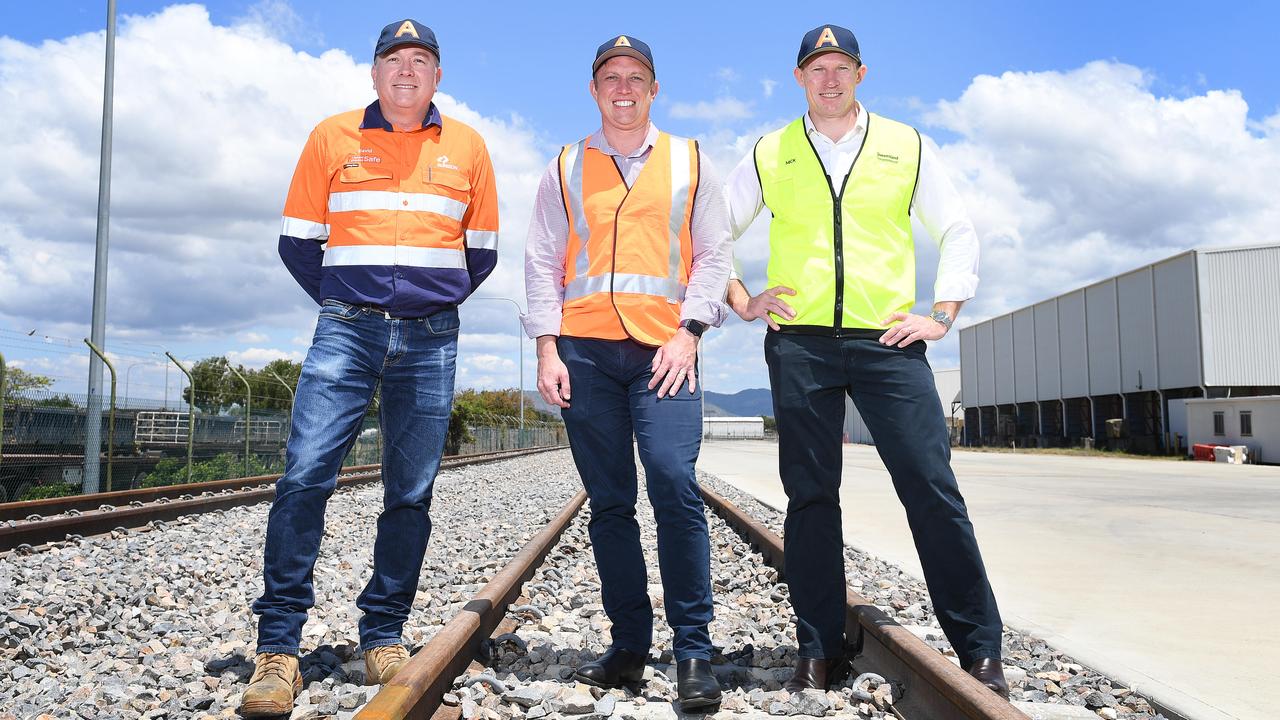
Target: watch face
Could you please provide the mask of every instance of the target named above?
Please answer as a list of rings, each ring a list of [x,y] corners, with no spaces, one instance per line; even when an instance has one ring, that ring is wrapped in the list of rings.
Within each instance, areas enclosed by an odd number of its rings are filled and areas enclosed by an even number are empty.
[[[701,336],[705,330],[707,324],[694,320],[686,320],[681,323],[680,326],[686,329],[695,336]]]

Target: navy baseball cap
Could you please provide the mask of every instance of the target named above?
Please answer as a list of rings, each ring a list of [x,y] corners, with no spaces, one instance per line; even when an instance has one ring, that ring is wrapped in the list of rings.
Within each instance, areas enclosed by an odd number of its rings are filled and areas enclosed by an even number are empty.
[[[432,52],[439,59],[440,55],[439,46],[433,31],[429,27],[411,19],[394,22],[384,27],[375,48],[375,57],[380,57],[395,48],[407,45],[422,47]]]
[[[803,66],[805,62],[812,57],[825,52],[842,52],[861,64],[860,52],[857,40],[851,30],[835,25],[824,25],[813,29],[806,33],[801,43],[797,58],[797,67]]]
[[[631,36],[619,35],[607,41],[599,46],[592,68],[593,75],[603,63],[612,58],[621,55],[625,55],[637,59],[656,75],[652,54],[650,48],[646,43]]]

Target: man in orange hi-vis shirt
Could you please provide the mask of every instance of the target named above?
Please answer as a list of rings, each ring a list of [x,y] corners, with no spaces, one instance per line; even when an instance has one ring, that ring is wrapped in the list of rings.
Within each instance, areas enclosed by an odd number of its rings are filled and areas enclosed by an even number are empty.
[[[441,78],[439,46],[431,28],[409,19],[386,25],[377,44],[371,75],[378,99],[367,107],[327,118],[313,130],[300,157],[286,201],[279,246],[284,265],[320,307],[315,334],[297,386],[285,473],[278,482],[266,533],[263,594],[252,606],[259,618],[256,669],[239,709],[245,718],[287,714],[302,683],[297,660],[302,629],[313,601],[312,570],[323,534],[323,515],[344,457],[359,431],[376,389],[381,385],[380,417],[385,449],[383,461],[384,509],[379,518],[372,578],[356,602],[364,614],[358,626],[369,682],[387,683],[409,657],[400,635],[413,602],[430,529],[429,506],[451,412],[459,322],[457,307],[490,273],[496,264],[498,209],[492,166],[485,144],[473,129],[440,113],[432,100]]]

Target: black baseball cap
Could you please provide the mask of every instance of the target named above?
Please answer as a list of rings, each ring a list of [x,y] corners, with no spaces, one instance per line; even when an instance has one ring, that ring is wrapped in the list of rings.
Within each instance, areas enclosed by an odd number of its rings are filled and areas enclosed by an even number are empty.
[[[649,45],[633,36],[619,35],[607,41],[599,46],[592,68],[593,75],[603,63],[612,58],[621,55],[629,56],[638,60],[656,75],[652,54]]]
[[[375,48],[375,57],[380,57],[395,48],[407,45],[422,47],[432,52],[439,59],[440,55],[439,46],[433,31],[429,27],[411,19],[405,19],[387,25],[383,28]]]
[[[803,66],[806,61],[816,55],[828,52],[842,52],[861,64],[859,45],[853,33],[848,29],[835,25],[824,25],[813,29],[806,33],[801,43],[797,58],[797,67]]]

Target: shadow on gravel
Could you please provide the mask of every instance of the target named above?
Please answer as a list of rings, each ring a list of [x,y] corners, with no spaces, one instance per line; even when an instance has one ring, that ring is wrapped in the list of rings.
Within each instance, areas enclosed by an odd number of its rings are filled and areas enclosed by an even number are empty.
[[[550,682],[572,685],[574,672],[578,666],[596,660],[599,654],[594,650],[559,646],[536,642],[523,646],[510,641],[482,646],[480,662],[489,670],[502,677],[512,672],[521,683]],[[726,654],[717,651],[712,660],[712,668],[723,691],[741,690],[748,693],[756,689],[768,692],[777,691],[793,671],[791,662],[769,668],[749,666],[755,652],[749,647]],[[625,686],[631,696],[644,696],[657,700],[657,687],[651,687],[651,678],[664,675],[666,684],[675,685],[677,678],[676,666],[668,652],[663,652],[659,661],[649,660],[646,680],[636,685]],[[689,713],[692,718],[715,713],[717,709],[711,708]],[[789,660],[795,657],[795,647],[786,647],[783,656]]]
[[[345,644],[333,645],[325,644],[301,655],[299,659],[299,666],[305,688],[314,682],[321,682],[330,677],[335,684],[365,685],[364,657],[357,646]],[[212,659],[205,664],[205,677],[227,679],[228,674],[233,675],[232,681],[241,685],[248,684],[254,670],[254,658],[237,651],[222,657]],[[410,646],[410,654],[415,653],[421,648]]]

